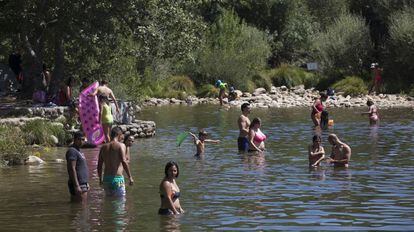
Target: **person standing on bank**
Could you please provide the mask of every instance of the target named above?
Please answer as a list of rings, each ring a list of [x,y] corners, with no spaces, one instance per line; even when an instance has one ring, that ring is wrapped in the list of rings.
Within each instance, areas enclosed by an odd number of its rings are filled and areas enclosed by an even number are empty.
[[[238,119],[239,135],[237,143],[238,143],[238,148],[239,152],[247,152],[249,148],[249,142],[248,138],[249,132],[250,120],[248,117],[251,111],[251,107],[249,103],[243,103],[241,106],[242,115],[240,115]]]
[[[85,157],[80,151],[80,147],[81,147],[85,138],[82,132],[76,132],[73,137],[73,144],[66,153],[67,169],[69,177],[68,184],[69,191],[71,195],[71,201],[78,201],[85,202],[87,198],[87,194],[89,190],[88,177],[88,169]]]

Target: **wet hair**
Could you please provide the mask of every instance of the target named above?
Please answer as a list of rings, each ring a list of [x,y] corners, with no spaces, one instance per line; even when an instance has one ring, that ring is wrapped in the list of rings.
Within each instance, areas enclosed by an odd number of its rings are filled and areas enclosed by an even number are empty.
[[[111,139],[113,139],[117,136],[121,134],[122,134],[122,129],[121,131],[120,127],[114,127],[111,131]]]
[[[128,134],[124,137],[124,141],[122,142],[126,143],[129,139],[129,138],[134,137],[132,135]]]
[[[85,137],[83,132],[79,131],[78,131],[74,133],[73,136],[73,140],[81,139]]]
[[[374,102],[371,100],[367,100],[367,105],[369,106],[374,105]]]
[[[178,178],[179,174],[179,168],[178,164],[174,161],[170,161],[166,164],[165,169],[165,177],[168,177],[168,171],[171,167],[175,166],[177,169],[177,173],[175,177],[176,178]]]
[[[314,135],[312,139],[313,143],[314,142],[318,140],[321,141],[321,136],[319,135]]]
[[[67,86],[72,86],[73,80],[74,80],[72,76],[70,76],[65,83]]]
[[[208,133],[204,130],[200,130],[198,134],[199,137],[204,136],[208,136]]]
[[[258,118],[254,118],[251,123],[249,127],[250,129],[254,127],[254,125],[259,124],[261,124],[261,119],[257,117]]]
[[[241,111],[245,111],[243,110],[251,105],[248,103],[243,103],[241,106]]]
[[[100,85],[104,85],[108,84],[108,81],[104,80],[101,80],[100,83]]]

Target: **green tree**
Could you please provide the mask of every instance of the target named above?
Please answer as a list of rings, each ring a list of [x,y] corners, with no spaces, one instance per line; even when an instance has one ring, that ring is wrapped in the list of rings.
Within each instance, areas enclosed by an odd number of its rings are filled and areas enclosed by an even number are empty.
[[[335,23],[328,27],[326,31],[320,33],[315,36],[313,44],[313,50],[315,59],[319,62],[324,73],[332,79],[341,78],[348,75],[358,75],[362,73],[363,69],[363,61],[368,60],[371,53],[372,47],[369,35],[369,30],[362,18],[354,15],[347,14],[341,16],[335,20]]]
[[[238,18],[233,11],[228,11],[218,18],[214,24],[210,28],[205,39],[206,43],[200,53],[196,65],[201,78],[198,82],[205,82],[214,83],[215,80],[220,79],[230,83],[238,88],[243,89],[247,89],[247,83],[256,71],[265,67],[267,58],[270,52],[270,48],[266,38],[266,34],[253,27],[249,26]]]

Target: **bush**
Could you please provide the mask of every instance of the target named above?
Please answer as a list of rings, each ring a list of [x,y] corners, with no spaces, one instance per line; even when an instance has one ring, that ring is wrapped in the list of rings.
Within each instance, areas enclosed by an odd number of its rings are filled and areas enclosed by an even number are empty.
[[[368,91],[367,87],[363,80],[359,77],[355,76],[349,76],[344,79],[337,82],[332,86],[337,92],[343,92],[345,96],[347,95],[356,96],[362,94],[366,94]]]
[[[174,76],[172,77],[167,80],[166,90],[170,90],[171,89],[177,91],[184,92],[188,94],[193,94],[195,93],[195,89],[193,81],[188,77],[186,76]]]
[[[372,50],[372,45],[370,39],[369,29],[363,18],[349,14],[347,14],[339,17],[327,30],[316,35],[313,41],[313,56],[321,65],[322,70],[325,75],[331,78],[336,78],[361,73],[363,69],[363,61],[369,60],[369,56]]]
[[[299,85],[303,85],[307,88],[314,87],[318,84],[319,79],[318,76],[313,73],[307,72],[301,68],[287,65],[283,63],[281,66],[275,69],[271,70],[269,74],[274,86],[281,86],[283,85],[289,88]]]
[[[256,88],[261,87],[265,88],[268,92],[270,90],[272,85],[272,81],[270,77],[269,76],[268,72],[264,72],[266,71],[259,73],[255,74],[252,78],[253,83],[254,83]]]
[[[414,8],[408,8],[405,10],[396,12],[391,16],[389,30],[390,36],[387,45],[388,51],[385,63],[384,72],[385,76],[393,77],[388,80],[385,79],[389,85],[389,88],[395,92],[401,90],[410,91],[409,87],[414,83],[414,79],[412,78],[412,74],[414,71],[414,30]]]
[[[51,138],[51,134],[57,137],[60,144],[66,144],[71,140],[71,135],[67,132],[65,130],[63,126],[57,124],[53,124],[43,120],[35,120],[26,123],[21,129],[23,133],[24,141],[25,139],[26,144],[31,144],[48,145],[50,146],[55,145]]]
[[[198,91],[197,93],[197,97],[217,97],[219,93],[219,89],[217,88],[213,85],[209,84],[204,84],[206,85],[201,86]]]
[[[25,143],[24,137],[20,129],[18,128],[2,125],[0,125],[0,163],[11,165],[16,164],[21,164],[28,156],[28,150]]]
[[[194,65],[197,72],[204,83],[213,83],[219,79],[238,89],[247,90],[248,86],[248,81],[258,70],[263,69],[266,65],[267,58],[270,53],[270,47],[265,33],[259,30],[254,27],[248,26],[245,22],[240,20],[234,12],[225,11],[209,29],[206,37],[206,41],[198,55],[199,57]]]

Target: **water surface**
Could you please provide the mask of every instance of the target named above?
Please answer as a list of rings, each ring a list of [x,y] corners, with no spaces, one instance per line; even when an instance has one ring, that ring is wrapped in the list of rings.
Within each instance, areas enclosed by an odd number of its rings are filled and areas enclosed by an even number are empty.
[[[147,108],[138,116],[142,119],[156,121],[158,134],[153,138],[137,140],[132,149],[132,173],[135,178],[135,185],[127,188],[127,197],[123,200],[106,198],[98,183],[96,169],[98,149],[84,149],[90,169],[91,189],[86,207],[70,203],[67,182],[66,164],[55,162],[56,159],[64,159],[66,148],[53,149],[42,156],[48,163],[40,166],[19,166],[0,169],[0,225],[1,231],[28,230],[131,231],[156,231],[163,230],[190,231],[237,230],[412,230],[414,226],[414,148],[413,144],[414,118],[412,109],[381,110],[381,124],[379,128],[368,127],[368,118],[355,113],[367,109],[332,109],[331,114],[335,121],[335,127],[322,133],[324,149],[331,152],[325,137],[330,133],[337,133],[353,150],[349,169],[335,169],[326,165],[316,170],[308,170],[306,148],[314,134],[307,109],[253,109],[251,118],[259,116],[262,120],[262,131],[269,136],[266,142],[267,150],[263,155],[237,154],[236,140],[238,133],[236,121],[240,113],[239,109],[223,110],[216,106],[173,106]],[[176,160],[180,166],[180,176],[177,181],[181,189],[181,202],[186,213],[177,217],[158,216],[157,211],[160,203],[158,187],[163,175],[165,163],[170,160]],[[221,139],[221,144],[206,144],[206,155],[200,159],[194,158],[195,148],[189,137],[178,149],[175,145],[175,138],[178,133],[188,130],[195,132],[200,128],[205,128],[213,139]]]

